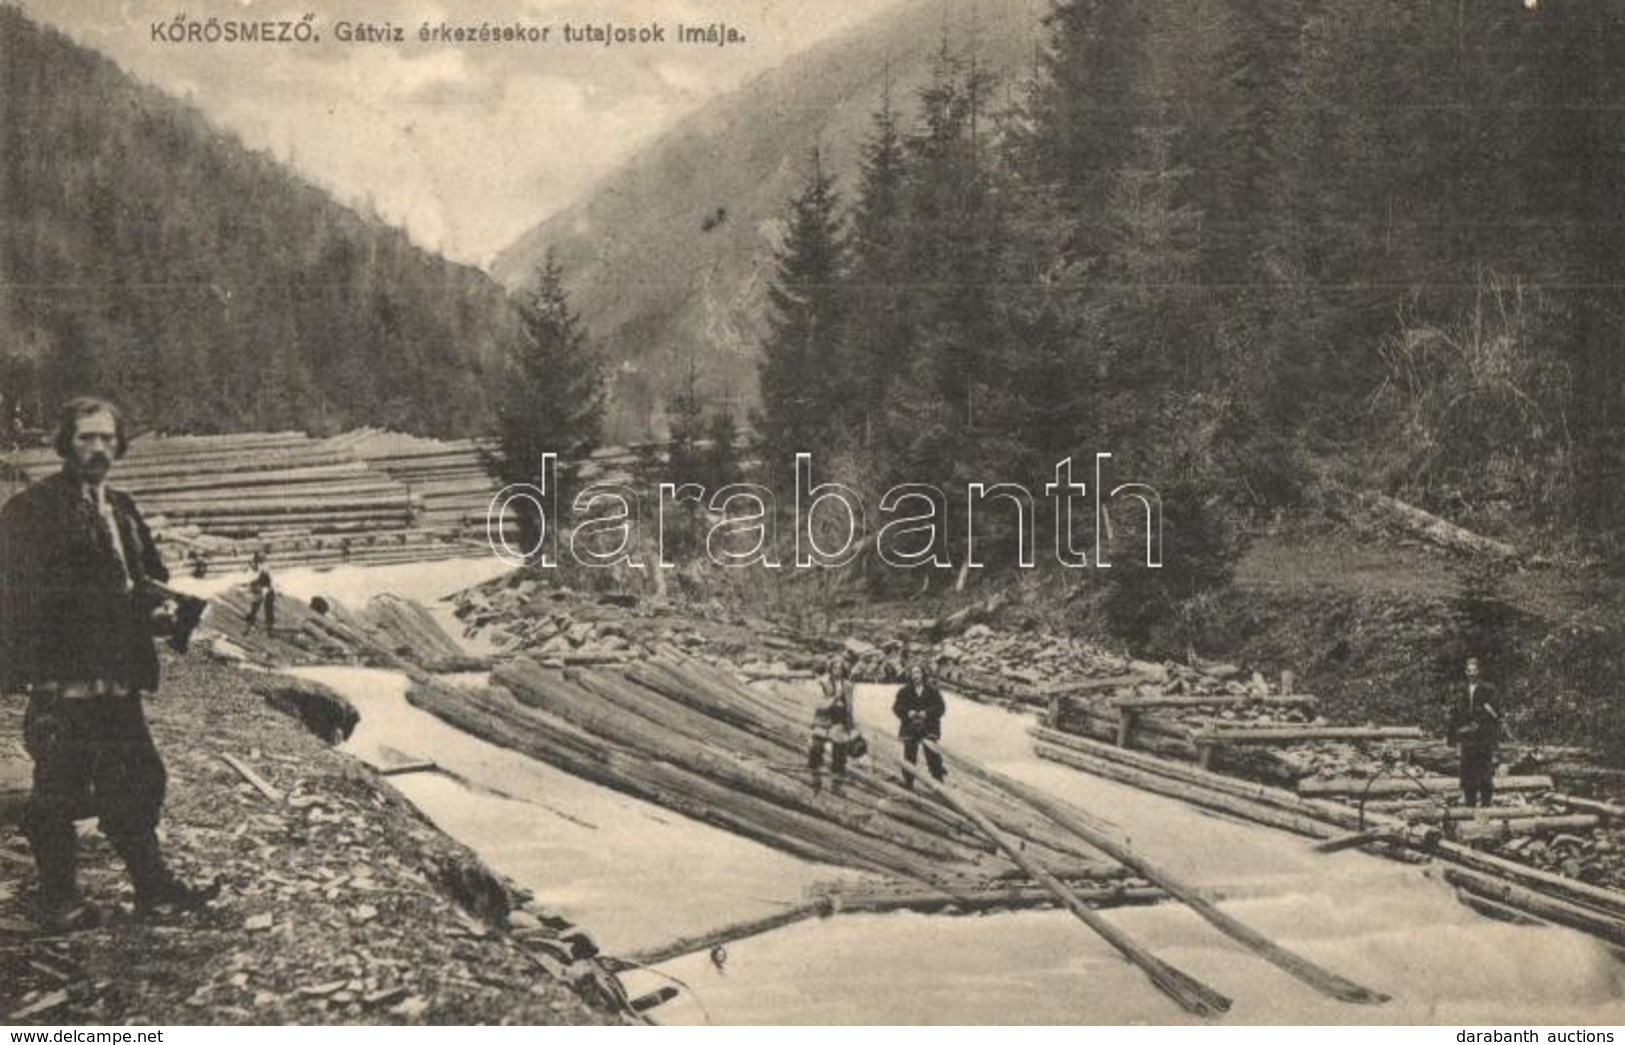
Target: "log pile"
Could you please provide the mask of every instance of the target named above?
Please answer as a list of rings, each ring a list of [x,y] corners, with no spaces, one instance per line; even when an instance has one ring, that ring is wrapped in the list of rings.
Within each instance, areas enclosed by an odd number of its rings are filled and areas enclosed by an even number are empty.
[[[494,476],[498,450],[490,441],[468,439],[445,441],[374,428],[363,428],[325,440],[325,448],[355,457],[373,471],[387,476],[410,492],[418,508],[418,524],[427,529],[484,542],[486,538],[486,514],[491,501],[503,484]]]
[[[133,440],[112,481],[137,499],[175,572],[187,571],[201,559],[208,572],[241,569],[257,554],[278,565],[386,564],[468,556],[472,540],[485,547],[485,511],[497,484],[486,468],[487,449],[472,441],[446,442],[366,429],[321,441],[298,431],[207,436],[143,436]],[[62,467],[53,449],[42,447],[16,451],[0,464],[34,482]]]
[[[333,451],[300,432],[204,436],[151,436],[134,440],[116,472],[113,484],[134,495],[156,530],[195,526],[200,533],[233,538],[256,536],[267,530],[295,529],[313,532],[350,532],[403,527],[412,522],[412,504],[407,488],[352,456]],[[12,457],[33,482],[60,469],[61,462],[49,448],[20,451]]]
[[[492,687],[474,692],[420,684],[412,692],[412,701],[466,731],[546,761],[572,773],[816,862],[876,872],[930,886],[952,898],[958,881],[1020,878],[1020,870],[958,816],[893,782],[898,770],[880,750],[870,757],[885,764],[855,774],[839,795],[817,788],[804,763],[811,710],[750,687],[725,672],[670,650],[628,665],[559,670],[519,656],[496,667]],[[959,784],[1005,832],[1021,840],[1025,854],[1052,873],[1072,879],[1116,878],[1122,872],[1018,802],[968,780]]]

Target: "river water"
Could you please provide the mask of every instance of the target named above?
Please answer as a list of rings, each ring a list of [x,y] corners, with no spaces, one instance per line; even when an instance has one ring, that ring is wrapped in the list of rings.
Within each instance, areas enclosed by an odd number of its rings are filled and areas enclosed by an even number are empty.
[[[1089,809],[1155,862],[1222,898],[1225,909],[1289,948],[1394,999],[1383,1006],[1352,1006],[1326,998],[1254,956],[1175,903],[1107,912],[1107,917],[1155,954],[1234,998],[1229,1023],[1625,1024],[1625,967],[1595,941],[1568,930],[1507,925],[1476,915],[1424,869],[1351,852],[1322,856],[1294,836],[1234,821],[1036,759],[1026,733],[1031,717],[950,697],[944,739],[950,748]],[[384,670],[332,667],[299,670],[344,692],[363,716],[348,750],[373,763],[430,758],[447,772],[397,776],[394,783],[445,831],[584,926],[608,952],[627,952],[795,905],[809,885],[851,873],[805,862],[575,778],[459,732],[405,703],[405,679]],[[689,989],[653,1013],[667,1023],[1119,1024],[1195,1022],[1069,913],[1037,911],[962,917],[911,914],[847,915],[799,924],[730,945],[721,970],[702,953],[624,977],[634,994],[676,978]],[[444,614],[448,607],[428,600],[478,580],[488,563],[342,569],[323,576],[324,593],[358,602],[379,589],[417,598]],[[861,685],[857,709],[872,743],[890,743],[889,689]]]

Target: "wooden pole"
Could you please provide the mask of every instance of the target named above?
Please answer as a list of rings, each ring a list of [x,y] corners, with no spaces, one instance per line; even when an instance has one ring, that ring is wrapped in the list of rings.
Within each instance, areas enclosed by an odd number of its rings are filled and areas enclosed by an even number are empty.
[[[899,910],[935,909],[950,905],[961,912],[1056,905],[1056,898],[1046,890],[1023,886],[1005,886],[994,889],[967,891],[961,897],[916,887],[886,893],[862,889],[854,893],[842,891],[824,893],[814,899],[759,918],[746,920],[678,939],[620,958],[610,957],[603,962],[613,972],[650,966],[761,934],[802,921],[845,913],[880,913]],[[1153,903],[1166,898],[1163,890],[1145,887],[1107,886],[1085,886],[1074,890],[1085,901],[1096,904],[1120,905]]]
[[[968,819],[1026,873],[1050,891],[1063,905],[1127,959],[1145,972],[1157,987],[1188,1011],[1203,1016],[1214,1016],[1229,1010],[1231,999],[1148,952],[1086,905],[1070,888],[1032,861],[976,809],[944,787],[919,774],[917,784]]]
[[[1346,979],[1281,946],[1218,908],[1195,888],[1154,865],[1108,834],[1098,829],[1070,806],[1026,784],[984,767],[983,773],[1013,796],[1029,803],[1057,824],[1075,833],[1088,843],[1165,890],[1219,930],[1273,964],[1325,994],[1346,1002],[1377,1003],[1387,1000],[1387,996]],[[962,766],[964,760],[947,754],[938,744],[928,741],[924,745]]]

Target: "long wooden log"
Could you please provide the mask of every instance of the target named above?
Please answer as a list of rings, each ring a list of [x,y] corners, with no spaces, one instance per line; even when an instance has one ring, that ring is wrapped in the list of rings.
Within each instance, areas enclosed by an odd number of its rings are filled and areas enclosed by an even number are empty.
[[[335,479],[255,485],[224,485],[200,489],[174,489],[167,486],[155,487],[145,491],[126,490],[139,498],[143,505],[161,506],[198,504],[213,505],[223,502],[251,504],[284,502],[289,500],[306,498],[331,500],[352,497],[363,498],[387,495],[404,499],[408,497],[407,489],[401,484],[385,477],[360,476],[344,480]]]
[[[1625,820],[1625,807],[1605,802],[1558,793],[1545,796],[1548,800],[1569,808],[1599,815],[1611,820]]]
[[[1625,920],[1565,901],[1491,875],[1455,867],[1441,869],[1444,879],[1454,885],[1536,916],[1551,923],[1579,930],[1608,941],[1615,946],[1625,945]]]
[[[1132,742],[1134,746],[1154,753],[1188,761],[1195,761],[1199,754],[1198,748],[1189,738],[1189,730],[1173,730],[1151,716],[1146,716],[1130,711],[1132,717]],[[1115,742],[1123,738],[1123,721],[1119,714],[1072,706],[1059,711],[1060,722],[1069,727],[1084,731],[1090,736],[1102,740]]]
[[[1195,734],[1194,741],[1198,744],[1257,744],[1336,740],[1347,741],[1424,739],[1428,734],[1419,727],[1339,726],[1311,726],[1293,725],[1274,727],[1233,727],[1215,728],[1211,726]]]
[[[1530,818],[1468,821],[1460,824],[1456,830],[1456,837],[1465,840],[1480,840],[1559,832],[1590,831],[1598,825],[1600,819],[1592,814],[1572,814]]]
[[[1052,683],[1038,686],[1037,691],[1046,697],[1072,695],[1109,690],[1130,688],[1136,685],[1152,681],[1151,677],[1136,672],[1112,676]]]
[[[207,521],[204,525],[205,532],[218,535],[239,538],[252,538],[270,530],[297,523],[316,532],[366,534],[405,525],[408,517],[405,511],[376,518],[355,518],[351,515],[320,515],[307,518],[301,517],[254,519],[220,519]]]
[[[913,889],[886,894],[870,890],[831,892],[773,914],[686,936],[624,957],[603,959],[613,973],[654,965],[769,932],[801,921],[847,913],[882,913],[900,910],[939,910],[948,905],[960,912],[973,912],[1055,906],[1059,901],[1044,888],[1001,885],[964,891],[960,897],[946,897],[936,890]],[[1149,904],[1165,898],[1163,890],[1145,887],[1072,885],[1073,892],[1084,902],[1097,908]]]
[[[947,788],[921,776],[916,783],[971,821],[991,841],[1000,847],[1011,860],[1036,881],[1051,891],[1069,911],[1132,963],[1142,970],[1157,987],[1188,1011],[1203,1016],[1214,1016],[1229,1010],[1231,999],[1147,951],[1088,907],[1078,895],[1047,871],[1033,862],[982,814]]]
[[[1012,795],[1032,805],[1049,818],[1184,903],[1207,922],[1263,958],[1324,994],[1351,1003],[1378,1003],[1387,1000],[1387,996],[1353,982],[1280,945],[1217,907],[1196,888],[1148,861],[1094,823],[1079,810],[1031,786],[991,770],[986,770],[989,779]],[[927,741],[927,745],[963,767],[966,761],[950,755],[940,746]]]
[[[352,494],[315,494],[227,501],[187,501],[158,499],[162,514],[172,518],[186,518],[198,516],[222,517],[276,517],[344,513],[360,516],[407,510],[412,503],[403,489],[393,489],[374,493]]]
[[[1273,808],[1245,799],[1091,756],[1069,749],[1040,742],[1035,749],[1039,757],[1144,790],[1180,799],[1191,804],[1315,839],[1329,839],[1339,832],[1323,822],[1304,815]]]
[[[144,477],[168,475],[182,475],[283,470],[295,467],[338,464],[354,461],[354,457],[305,448],[225,451],[194,455],[161,456],[139,460],[128,459],[120,464],[119,474]]]
[[[1038,728],[1032,732],[1038,740],[1049,745],[1192,785],[1199,788],[1242,799],[1283,812],[1313,817],[1339,828],[1355,830],[1365,826],[1357,810],[1334,802],[1305,798],[1284,789],[1224,775],[1190,765],[1158,758],[1138,752],[1122,750],[1094,740],[1046,728]]]
[[[1438,802],[1410,801],[1382,801],[1367,803],[1365,808],[1369,811],[1413,819],[1461,821],[1484,821],[1529,819],[1545,817],[1552,815],[1550,810],[1538,806],[1524,807],[1448,807]]]
[[[223,488],[248,488],[346,480],[373,477],[380,481],[392,481],[386,474],[374,472],[364,462],[351,460],[333,464],[251,473],[214,473],[153,479],[124,480],[119,485],[133,494],[159,490],[170,491],[199,491]]]
[[[1113,707],[1143,710],[1197,708],[1211,707],[1244,709],[1258,707],[1313,708],[1318,704],[1318,697],[1307,695],[1234,696],[1228,695],[1201,696],[1197,695],[1168,695],[1149,697],[1118,697],[1110,700]]]
[[[1481,536],[1437,516],[1392,497],[1380,494],[1365,494],[1363,500],[1380,514],[1426,540],[1455,551],[1501,559],[1516,558],[1519,552],[1510,544]]]
[[[1419,791],[1430,793],[1449,793],[1460,789],[1460,781],[1449,777],[1412,777],[1395,776],[1369,779],[1347,777],[1326,779],[1318,778],[1306,778],[1297,782],[1300,795],[1311,796],[1342,795],[1349,796],[1391,796],[1415,794]],[[1549,776],[1508,776],[1495,778],[1495,789],[1506,792],[1551,790],[1553,783]]]

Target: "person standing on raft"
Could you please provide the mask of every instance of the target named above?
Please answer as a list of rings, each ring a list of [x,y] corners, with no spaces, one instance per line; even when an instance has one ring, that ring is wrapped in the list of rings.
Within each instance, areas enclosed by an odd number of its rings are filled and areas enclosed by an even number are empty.
[[[941,721],[946,711],[944,699],[936,686],[927,676],[923,666],[916,664],[909,669],[909,681],[898,691],[893,704],[893,712],[899,721],[899,736],[903,742],[904,760],[910,765],[916,765],[922,741],[939,741],[941,734]],[[939,752],[929,745],[925,751],[927,767],[933,779],[939,782],[945,779],[947,772]],[[905,767],[903,771],[903,785],[913,789],[914,775]]]
[[[827,673],[818,680],[825,700],[815,713],[808,755],[808,765],[812,773],[814,790],[821,789],[824,752],[826,746],[831,747],[831,765],[835,789],[838,794],[846,778],[846,768],[850,745],[856,734],[853,707],[853,686],[844,659],[836,655],[828,662]]]

